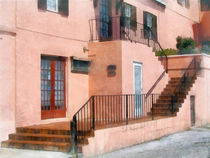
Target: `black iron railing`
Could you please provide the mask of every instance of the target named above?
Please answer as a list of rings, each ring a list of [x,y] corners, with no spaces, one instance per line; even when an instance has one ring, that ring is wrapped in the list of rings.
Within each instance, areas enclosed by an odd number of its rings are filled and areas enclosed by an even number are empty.
[[[180,98],[187,93],[189,89],[192,84],[192,83],[195,79],[196,75],[199,70],[200,66],[200,58],[195,56],[187,68],[184,72],[182,76],[179,80],[178,84],[173,91],[171,98],[171,103],[170,107],[172,114],[175,112],[177,107],[179,107],[180,101],[179,103],[179,98]]]
[[[116,16],[118,17],[111,17],[91,19],[89,20],[90,32],[90,41],[102,41],[123,40],[128,40],[135,43],[139,43],[147,45],[153,48],[153,51],[159,51],[163,52],[161,57],[165,57],[166,62],[165,63],[166,73],[168,69],[168,60],[167,56],[163,50],[163,49],[158,41],[157,34],[153,32],[151,28],[145,25],[138,22],[129,20],[127,18],[120,16]]]
[[[77,137],[79,136],[84,138],[86,136],[93,130],[97,128],[103,127],[107,125],[112,125],[121,123],[124,124],[128,124],[135,120],[146,118],[154,119],[153,106],[156,102],[159,96],[158,94],[152,94],[146,98],[146,94],[129,94],[125,95],[116,95],[92,96],[75,114],[71,123],[71,144],[74,145],[77,141]]]

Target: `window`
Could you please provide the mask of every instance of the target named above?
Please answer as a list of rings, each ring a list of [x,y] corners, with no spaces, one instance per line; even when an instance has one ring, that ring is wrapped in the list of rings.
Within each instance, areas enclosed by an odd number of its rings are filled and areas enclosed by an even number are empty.
[[[58,12],[58,0],[47,0],[47,10],[55,12]]]
[[[108,39],[111,35],[111,27],[110,12],[110,5],[111,5],[109,0],[101,0],[100,3],[100,36],[101,40]]]
[[[70,0],[38,0],[38,8],[39,10],[43,10],[46,11],[44,10],[55,12],[60,14],[64,16],[68,16],[69,14],[69,3],[68,1]]]
[[[87,74],[89,72],[90,62],[92,62],[88,59],[82,59],[74,57],[71,57],[71,72],[78,73],[83,73]]]
[[[185,8],[190,8],[190,0],[177,0],[177,3],[181,5],[187,7]]]
[[[202,52],[205,53],[210,54],[210,41],[202,41]]]
[[[166,3],[162,0],[155,0],[157,3],[164,7],[166,6]]]
[[[210,0],[201,0],[201,11],[209,11],[210,9]]]
[[[143,16],[144,20],[144,31],[145,29],[144,33],[144,37],[147,38],[151,38],[153,33],[154,38],[153,36],[153,38],[157,39],[157,17],[154,15],[148,12],[144,11],[143,15],[144,17]]]
[[[121,26],[126,26],[124,27],[130,28],[135,30],[137,27],[137,18],[136,11],[136,7],[128,4],[127,3],[123,3],[122,9],[121,12]]]

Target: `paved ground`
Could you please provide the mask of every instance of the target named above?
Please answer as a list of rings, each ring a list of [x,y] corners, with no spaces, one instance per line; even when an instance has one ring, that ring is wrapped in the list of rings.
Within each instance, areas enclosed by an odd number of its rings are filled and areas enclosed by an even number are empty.
[[[210,125],[200,128],[196,128],[188,131],[182,132],[168,136],[169,137],[164,137],[159,140],[153,141],[146,143],[141,144],[131,147],[127,148],[103,155],[97,156],[94,158],[210,158]],[[65,153],[51,152],[24,150],[10,149],[0,148],[0,158],[67,158],[72,157]]]

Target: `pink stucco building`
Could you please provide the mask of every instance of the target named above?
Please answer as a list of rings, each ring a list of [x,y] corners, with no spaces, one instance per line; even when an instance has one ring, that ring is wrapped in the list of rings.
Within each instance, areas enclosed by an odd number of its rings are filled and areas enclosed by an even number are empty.
[[[210,81],[210,64],[210,56],[203,53],[208,53],[210,48],[210,5],[208,0],[81,0],[30,0],[26,1],[16,0],[2,0],[0,4],[0,96],[0,141],[5,141],[11,133],[18,133],[18,129],[30,126],[47,124],[52,123],[67,122],[67,127],[75,115],[78,124],[94,131],[94,137],[86,138],[88,143],[81,145],[82,153],[87,156],[115,150],[120,148],[150,140],[172,133],[189,128],[192,124],[197,126],[210,123]],[[155,51],[168,48],[176,48],[176,36],[190,37],[195,39],[200,50],[205,47],[205,51],[199,51],[199,54],[193,54],[157,57]],[[192,78],[183,97],[178,95],[179,107],[173,107],[174,111],[169,115],[171,104],[164,102],[160,99],[165,93],[168,85],[173,87],[172,83],[180,80],[185,72]],[[111,119],[122,121],[129,119],[139,119],[153,115],[155,119],[144,122],[136,122],[126,125],[104,129],[99,122],[109,120],[109,114]],[[195,66],[200,69],[192,76],[187,70],[195,59]],[[146,99],[154,95],[158,95],[151,104]],[[101,130],[92,127],[95,123],[101,126]],[[13,147],[6,142],[3,146]],[[164,104],[161,108],[157,107],[160,103]],[[144,105],[149,107],[144,111]],[[127,103],[131,106],[126,108]],[[184,99],[179,102],[180,97]],[[132,111],[126,112],[128,108]],[[16,143],[21,140],[16,139]],[[42,148],[47,150],[52,148]],[[93,119],[97,119],[92,123]]]

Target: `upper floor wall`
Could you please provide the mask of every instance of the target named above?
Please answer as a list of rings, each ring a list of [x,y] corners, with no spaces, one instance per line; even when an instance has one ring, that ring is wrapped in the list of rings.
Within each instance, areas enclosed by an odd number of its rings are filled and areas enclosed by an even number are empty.
[[[93,5],[93,1],[89,0],[84,0],[80,1],[76,0],[53,0],[57,4],[53,4],[51,0],[31,0],[29,1],[25,0],[23,1],[17,0],[16,8],[17,28],[20,29],[32,31],[41,33],[45,33],[63,37],[70,38],[76,40],[89,41],[89,24],[88,20],[94,15]],[[63,1],[64,12],[62,12],[62,8],[61,4]],[[54,10],[53,9],[53,7],[57,8]],[[42,5],[45,4],[45,6]]]
[[[0,7],[1,11],[0,18],[0,25],[16,26],[18,30],[19,29],[42,33],[50,34],[60,36],[77,40],[89,41],[90,35],[89,19],[93,19],[98,16],[99,17],[100,12],[95,9],[93,4],[100,4],[101,0],[54,0],[58,5],[57,10],[53,11],[52,5],[51,7],[49,2],[53,0],[37,0],[23,1],[15,0],[13,1],[9,0],[5,0],[0,2]],[[136,7],[136,21],[143,24],[144,22],[144,12],[150,13],[156,17],[157,23],[157,31],[158,39],[161,44],[165,49],[170,47],[175,48],[176,42],[176,38],[178,35],[190,37],[194,37],[193,36],[192,24],[199,22],[199,11],[200,9],[199,0],[189,0],[190,3],[188,7],[184,5],[178,3],[179,0],[164,0],[165,6],[156,1],[159,0],[124,0],[124,2],[128,4]],[[62,14],[62,12],[59,12],[59,1],[68,1],[68,16]],[[110,0],[113,5],[112,16],[117,16],[115,9],[117,8],[115,1],[119,2],[122,0]],[[50,5],[43,9],[37,8],[40,1],[46,5]]]

